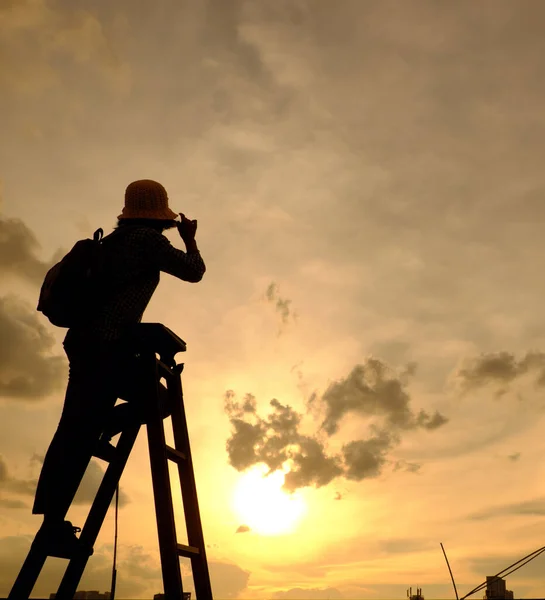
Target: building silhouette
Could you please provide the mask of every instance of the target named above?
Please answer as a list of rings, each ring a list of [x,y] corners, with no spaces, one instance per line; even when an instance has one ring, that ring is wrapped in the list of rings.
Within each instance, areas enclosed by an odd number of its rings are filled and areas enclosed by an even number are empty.
[[[513,600],[514,596],[513,591],[506,589],[506,583],[504,579],[500,577],[496,576],[487,576],[486,580],[487,584],[486,593],[485,591],[484,600]]]
[[[97,591],[77,591],[74,596],[74,600],[110,600],[110,592],[101,593]],[[50,600],[55,600],[56,597],[56,593],[50,593]]]

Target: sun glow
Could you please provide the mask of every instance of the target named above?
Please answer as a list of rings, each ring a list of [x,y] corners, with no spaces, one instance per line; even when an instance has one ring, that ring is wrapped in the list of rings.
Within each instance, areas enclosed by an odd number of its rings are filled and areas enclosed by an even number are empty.
[[[235,489],[233,497],[233,507],[242,524],[246,525],[254,532],[264,535],[278,535],[288,533],[294,530],[298,522],[306,511],[306,505],[303,499],[298,493],[288,494],[281,489],[284,482],[284,472],[276,472],[266,477],[267,467],[256,467],[242,475]]]

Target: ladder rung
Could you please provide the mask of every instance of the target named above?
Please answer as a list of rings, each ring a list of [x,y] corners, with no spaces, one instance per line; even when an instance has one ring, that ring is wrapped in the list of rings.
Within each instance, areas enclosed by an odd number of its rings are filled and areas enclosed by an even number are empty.
[[[161,376],[168,378],[174,377],[175,375],[170,367],[159,359],[157,359],[157,366]]]
[[[165,444],[166,454],[167,452],[167,458],[174,461],[175,462],[180,463],[187,460],[187,459],[186,455],[182,452]]]
[[[200,554],[200,549],[195,547],[184,545],[178,543],[177,546],[178,554],[183,557],[190,558]]]

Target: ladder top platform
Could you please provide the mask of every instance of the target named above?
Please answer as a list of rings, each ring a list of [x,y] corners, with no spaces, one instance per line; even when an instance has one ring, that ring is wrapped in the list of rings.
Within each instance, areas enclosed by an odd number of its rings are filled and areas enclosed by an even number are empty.
[[[160,323],[140,323],[130,328],[127,334],[127,340],[136,350],[145,351],[151,351],[159,354],[163,362],[171,363],[177,353],[186,351],[187,347],[186,343],[172,331],[168,328]]]

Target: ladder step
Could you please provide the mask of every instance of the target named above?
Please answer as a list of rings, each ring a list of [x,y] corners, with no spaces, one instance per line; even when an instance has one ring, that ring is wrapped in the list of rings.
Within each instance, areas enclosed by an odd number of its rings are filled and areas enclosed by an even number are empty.
[[[190,558],[195,556],[200,555],[200,549],[198,548],[181,544],[178,543],[177,546],[178,554],[183,557]]]
[[[180,463],[181,463],[187,460],[187,458],[185,454],[180,451],[165,444],[166,454],[167,452],[167,458],[175,462]]]
[[[173,378],[178,374],[170,367],[160,360],[157,360],[157,365],[158,371],[161,377],[165,377],[166,379]],[[177,364],[176,367],[178,366]]]

